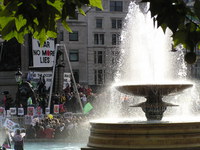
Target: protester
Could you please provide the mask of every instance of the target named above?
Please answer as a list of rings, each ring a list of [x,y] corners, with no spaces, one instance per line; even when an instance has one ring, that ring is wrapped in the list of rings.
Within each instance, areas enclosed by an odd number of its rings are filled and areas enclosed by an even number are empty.
[[[12,139],[14,143],[14,150],[24,150],[24,140],[22,135],[20,133],[22,132],[18,129],[17,129],[14,136],[12,136]]]

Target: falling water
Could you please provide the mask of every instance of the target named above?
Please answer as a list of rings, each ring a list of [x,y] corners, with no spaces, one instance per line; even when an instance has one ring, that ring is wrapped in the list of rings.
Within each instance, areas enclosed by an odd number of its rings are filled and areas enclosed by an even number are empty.
[[[176,49],[179,50],[175,53],[171,51],[173,42],[171,37],[172,33],[168,27],[164,33],[161,27],[157,27],[156,21],[154,22],[148,9],[148,4],[143,7],[131,2],[129,6],[129,10],[124,22],[124,27],[121,34],[121,38],[120,53],[121,53],[119,66],[117,71],[114,85],[131,84],[167,84],[184,83],[188,83],[187,78],[187,69],[186,65],[184,61],[184,57],[183,50],[181,46]],[[111,97],[110,110],[107,114],[111,114],[112,118],[116,118],[113,116],[122,116],[124,119],[124,115],[122,111],[124,103],[126,103],[125,110],[132,118],[136,118],[136,120],[145,120],[144,114],[140,108],[130,108],[129,106],[145,101],[145,98],[142,97],[128,96],[118,92],[112,88]],[[195,89],[194,87],[193,89],[176,96],[163,97],[163,100],[175,104],[179,105],[179,107],[173,107],[166,111],[164,115],[176,117],[171,120],[178,120],[176,116],[183,116],[184,119],[186,115],[187,116],[191,116],[191,106],[194,105],[193,99],[197,101],[194,103],[199,103],[198,94],[194,93]],[[127,96],[127,101],[123,100]],[[120,103],[116,102],[117,98]]]
[[[161,27],[157,27],[156,22],[155,24],[148,9],[148,5],[141,10],[140,7],[133,2],[131,2],[129,6],[129,10],[127,15],[125,19],[124,28],[121,35],[121,56],[119,70],[117,78],[116,77],[117,82],[129,84],[151,84],[166,83],[174,81],[178,78],[177,72],[177,68],[176,57],[174,57],[175,53],[171,52],[172,46],[172,40],[171,36],[172,32],[167,28],[165,34]]]

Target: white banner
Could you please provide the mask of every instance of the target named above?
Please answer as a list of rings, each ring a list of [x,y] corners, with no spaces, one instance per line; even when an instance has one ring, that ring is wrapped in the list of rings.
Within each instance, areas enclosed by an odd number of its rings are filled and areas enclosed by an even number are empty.
[[[49,39],[45,42],[43,47],[40,47],[40,42],[38,40],[34,39],[32,39],[32,44],[33,60],[33,67],[52,67],[53,65],[55,50],[55,44],[54,39]]]

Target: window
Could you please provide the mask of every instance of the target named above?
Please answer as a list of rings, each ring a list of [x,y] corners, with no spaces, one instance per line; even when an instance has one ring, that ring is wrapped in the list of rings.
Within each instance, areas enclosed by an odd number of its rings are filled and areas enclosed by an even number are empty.
[[[94,34],[94,44],[97,45],[104,45],[104,34]]]
[[[112,28],[115,29],[121,29],[122,27],[122,19],[115,19],[117,18],[111,20]]]
[[[112,45],[119,45],[120,43],[120,34],[119,33],[115,33],[113,34],[112,35]]]
[[[110,11],[117,11],[122,12],[123,10],[123,2],[121,1],[110,1]]]
[[[96,28],[102,28],[102,19],[96,19]]]
[[[119,59],[119,51],[112,51],[112,64],[114,64],[118,63]]]
[[[77,50],[69,50],[69,59],[72,63],[73,62],[79,61],[79,51]]]
[[[95,51],[94,54],[94,63],[97,64],[104,64],[105,62],[105,51]]]
[[[74,31],[71,33],[69,33],[69,41],[78,41],[78,31]]]
[[[105,80],[105,70],[99,69],[93,71],[96,73],[94,73],[95,77],[95,84],[97,85],[104,84]]]

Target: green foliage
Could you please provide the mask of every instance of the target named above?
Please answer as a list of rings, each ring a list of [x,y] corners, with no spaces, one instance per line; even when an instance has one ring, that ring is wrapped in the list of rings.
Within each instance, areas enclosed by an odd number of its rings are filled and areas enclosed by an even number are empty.
[[[164,31],[165,31],[167,27],[171,29],[173,33],[172,38],[173,36],[174,43],[174,47],[178,45],[179,44],[183,44],[183,46],[191,51],[195,51],[196,47],[200,48],[200,2],[199,0],[195,0],[194,5],[194,7],[188,6],[182,1],[184,0],[142,0],[142,2],[150,2],[150,6],[149,10],[151,11],[151,14],[155,21],[157,21],[158,25],[162,27]]]
[[[57,22],[60,20],[67,31],[72,32],[70,28],[67,23],[67,19],[70,17],[75,17],[77,10],[80,14],[85,15],[85,11],[81,8],[84,6],[93,7],[97,7],[102,9],[102,4],[101,0],[64,0],[66,1],[60,0],[0,0],[0,33],[4,40],[9,40],[15,37],[19,43],[24,43],[24,36],[29,33],[33,35],[34,39],[35,38],[41,41],[41,45],[49,38],[57,38]]]

